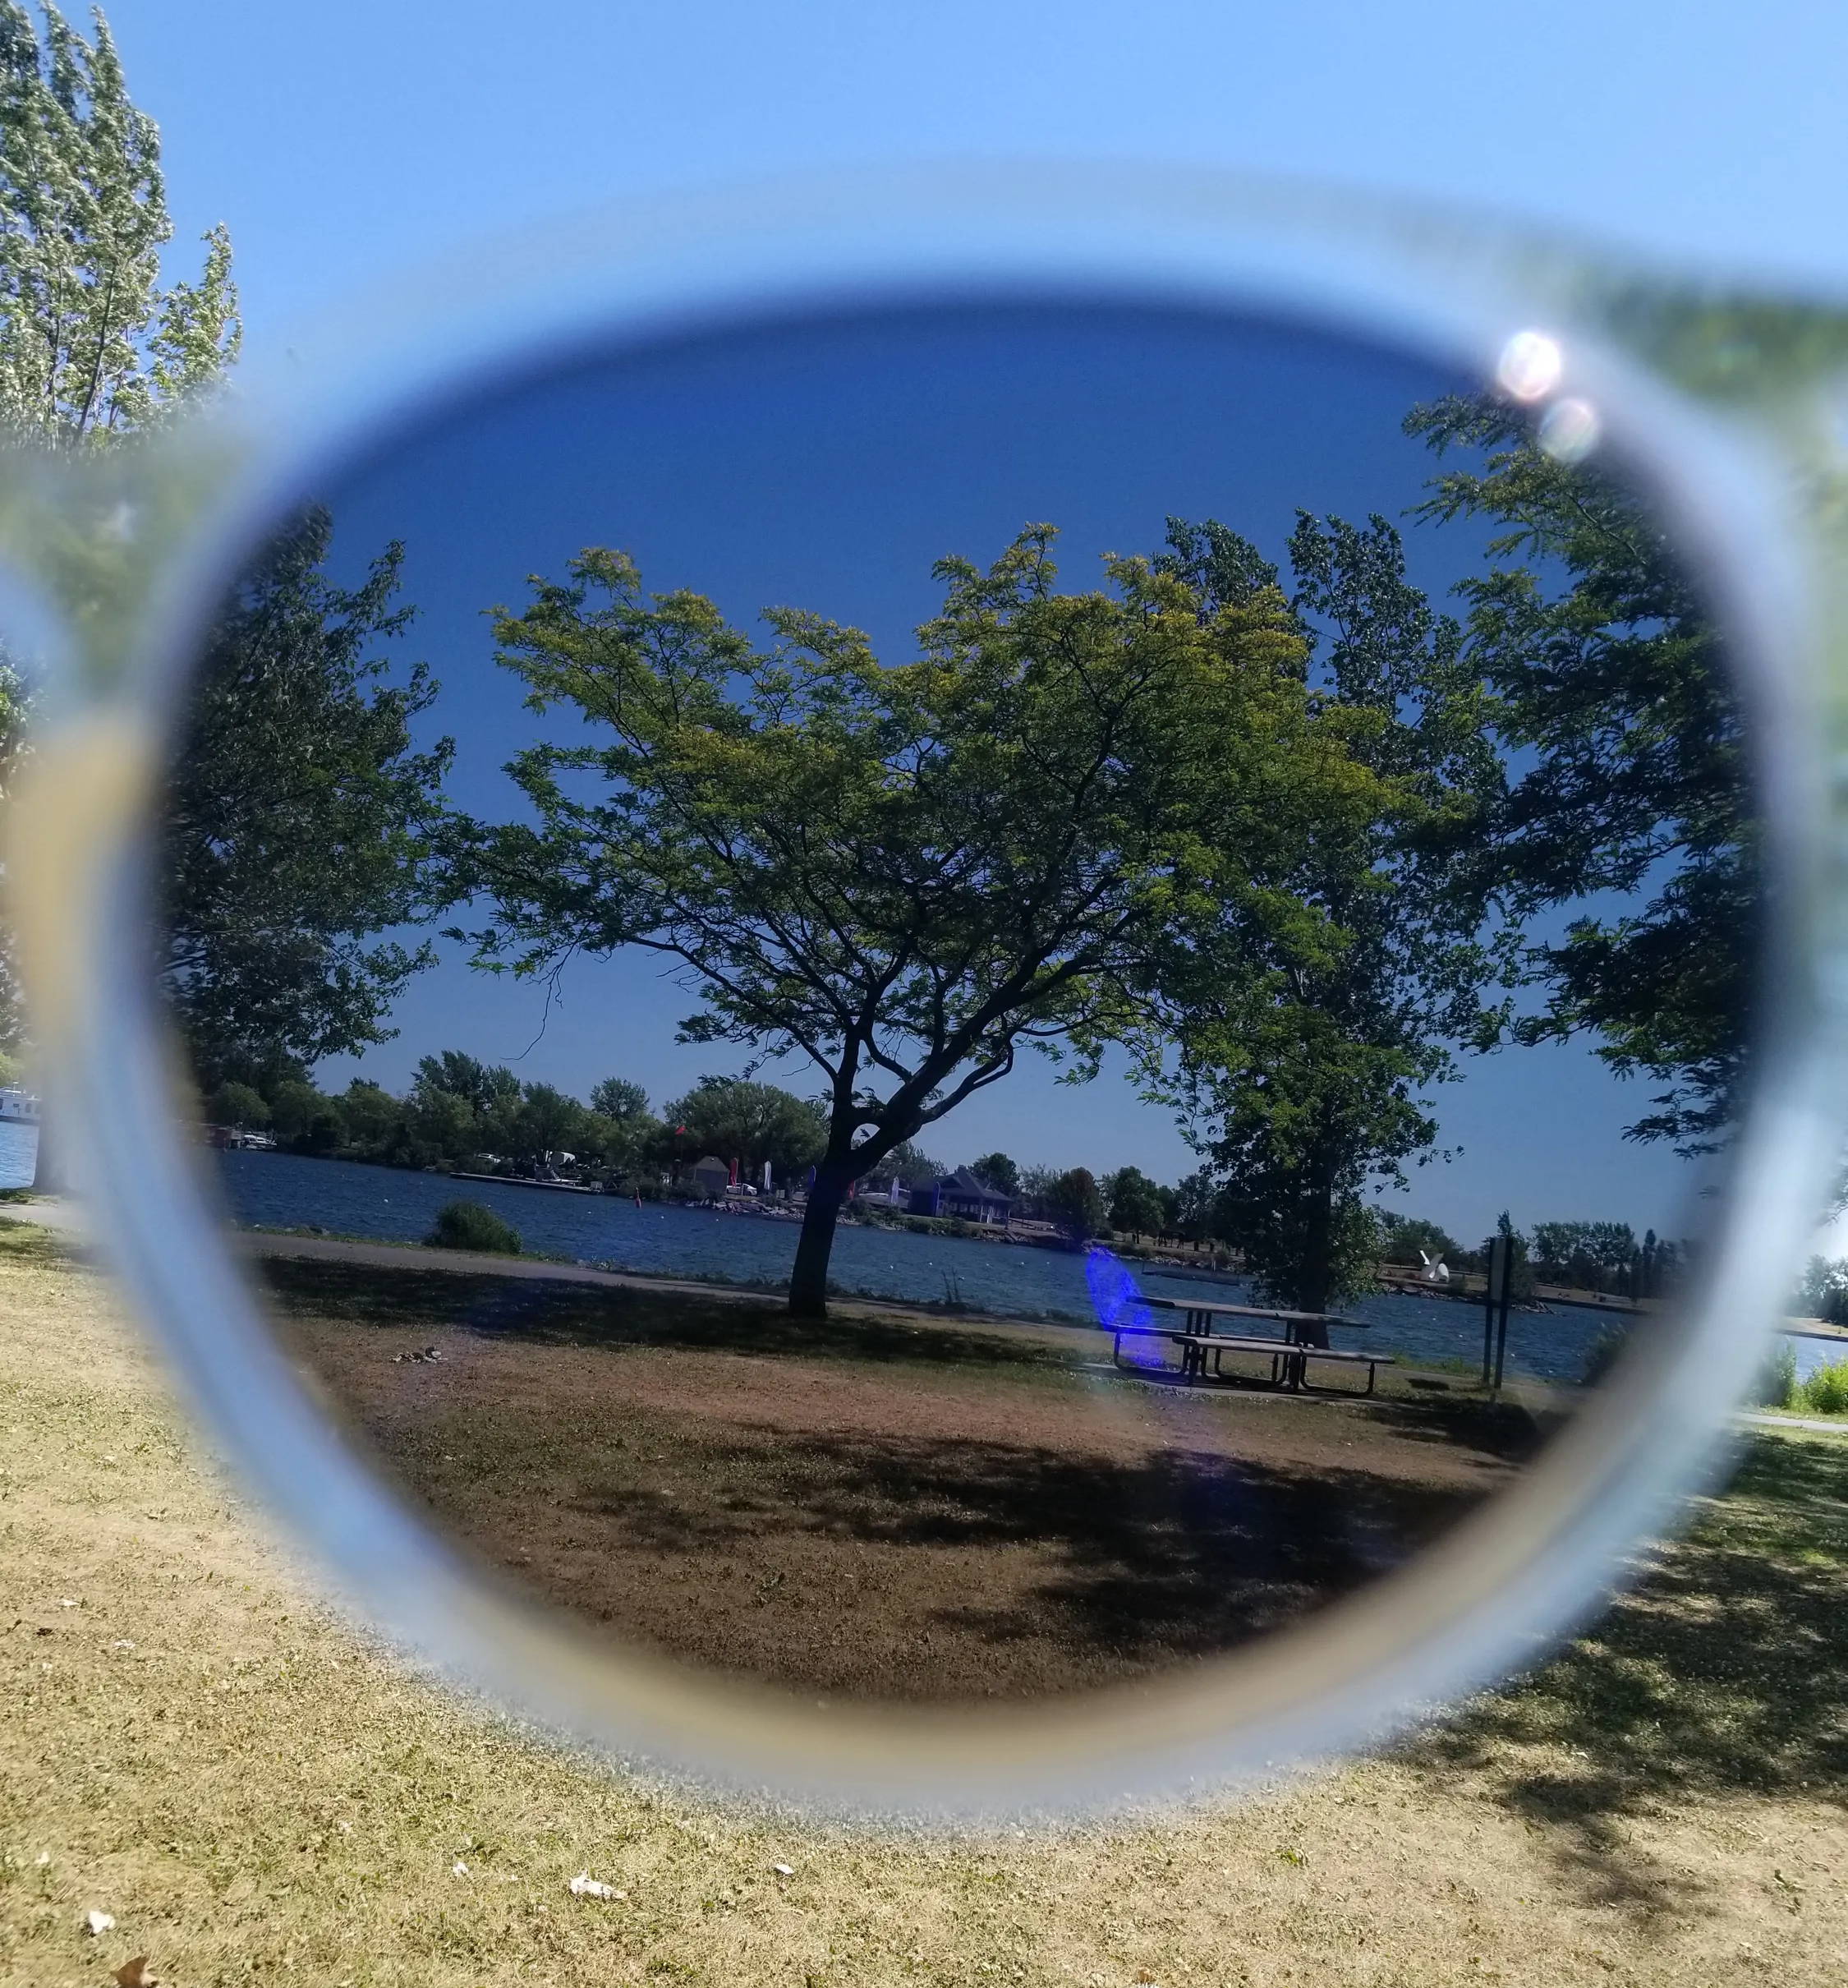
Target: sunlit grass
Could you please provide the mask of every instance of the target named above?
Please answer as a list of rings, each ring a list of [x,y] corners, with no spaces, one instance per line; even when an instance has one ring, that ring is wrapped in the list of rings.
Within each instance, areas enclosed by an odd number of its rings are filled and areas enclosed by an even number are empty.
[[[98,1986],[136,1953],[175,1986],[290,1982],[417,1988],[683,1982],[738,1988],[997,1987],[1457,1988],[1459,1983],[1827,1984],[1848,1947],[1843,1705],[1848,1702],[1848,1443],[1768,1433],[1688,1542],[1656,1551],[1644,1585],[1555,1662],[1415,1745],[1243,1805],[1050,1833],[954,1837],[820,1825],[586,1764],[418,1680],[320,1604],[186,1433],[149,1355],[115,1323],[105,1286],[34,1233],[0,1232],[0,1979]],[[573,1896],[568,1881],[585,1869],[626,1897]],[[80,1930],[93,1907],[117,1921],[99,1940]]]

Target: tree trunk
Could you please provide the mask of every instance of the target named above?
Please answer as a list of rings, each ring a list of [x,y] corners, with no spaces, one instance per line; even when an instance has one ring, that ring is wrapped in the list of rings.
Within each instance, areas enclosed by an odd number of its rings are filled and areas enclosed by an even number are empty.
[[[788,1309],[794,1316],[818,1319],[825,1318],[828,1270],[838,1217],[853,1177],[841,1162],[825,1161],[817,1167],[815,1181],[809,1191],[788,1291]]]
[[[1307,1313],[1326,1313],[1329,1307],[1329,1295],[1333,1277],[1333,1195],[1328,1187],[1318,1182],[1310,1186],[1304,1229],[1303,1258],[1298,1282],[1297,1309]],[[1329,1343],[1326,1325],[1303,1328],[1302,1343],[1326,1348]]]

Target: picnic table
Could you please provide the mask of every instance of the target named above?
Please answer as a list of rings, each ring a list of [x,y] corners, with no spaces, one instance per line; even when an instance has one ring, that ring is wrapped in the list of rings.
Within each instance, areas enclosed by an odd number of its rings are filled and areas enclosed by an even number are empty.
[[[1113,1325],[1113,1363],[1120,1365],[1124,1339],[1157,1338],[1176,1345],[1180,1351],[1182,1377],[1190,1383],[1207,1378],[1254,1385],[1251,1377],[1225,1374],[1222,1360],[1228,1352],[1255,1353],[1270,1357],[1271,1387],[1296,1392],[1355,1392],[1351,1389],[1322,1390],[1312,1387],[1307,1373],[1311,1361],[1368,1368],[1367,1396],[1375,1392],[1377,1368],[1395,1363],[1392,1355],[1331,1347],[1327,1342],[1328,1327],[1337,1325],[1363,1330],[1371,1329],[1370,1321],[1342,1316],[1200,1300],[1145,1297],[1139,1301],[1147,1307],[1182,1313],[1180,1328],[1117,1323]],[[1282,1332],[1266,1334],[1215,1331],[1216,1318],[1268,1321],[1282,1325]]]

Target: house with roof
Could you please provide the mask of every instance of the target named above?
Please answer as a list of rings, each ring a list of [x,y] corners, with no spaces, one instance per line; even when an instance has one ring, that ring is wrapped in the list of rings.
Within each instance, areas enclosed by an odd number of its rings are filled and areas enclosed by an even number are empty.
[[[712,1198],[719,1199],[724,1197],[732,1180],[733,1169],[730,1162],[713,1155],[706,1155],[687,1169],[691,1180]]]
[[[965,1167],[911,1190],[908,1212],[916,1215],[949,1217],[981,1224],[1005,1224],[1009,1219],[1013,1204],[1012,1199],[985,1185]]]

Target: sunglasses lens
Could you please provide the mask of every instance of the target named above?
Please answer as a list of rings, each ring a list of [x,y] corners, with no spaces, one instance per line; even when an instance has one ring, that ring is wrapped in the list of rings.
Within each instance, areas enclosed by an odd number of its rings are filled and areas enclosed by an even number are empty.
[[[490,1575],[606,1641],[822,1696],[939,1701],[1053,1695],[1136,1678],[1232,1649],[1401,1566],[1515,1479],[1613,1367],[1664,1343],[1718,1209],[1744,1079],[1758,900],[1745,741],[1709,606],[1546,339],[1517,340],[1490,380],[1299,321],[1060,303],[903,308],[765,323],[581,357],[428,416],[329,471],[252,553],[204,641],[173,758],[161,856],[163,984],[194,1082],[191,1132],[285,1348],[379,1470]]]

